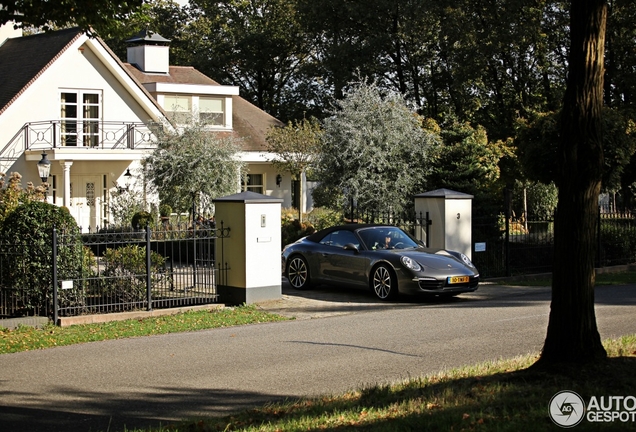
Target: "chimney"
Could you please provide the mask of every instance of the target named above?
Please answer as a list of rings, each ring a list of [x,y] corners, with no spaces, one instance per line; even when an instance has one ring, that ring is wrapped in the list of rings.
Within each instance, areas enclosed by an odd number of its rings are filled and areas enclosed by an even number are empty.
[[[137,66],[143,73],[156,73],[169,74],[169,46],[170,40],[164,38],[158,34],[147,30],[143,30],[131,39],[125,40],[128,45],[127,50],[127,62]]]

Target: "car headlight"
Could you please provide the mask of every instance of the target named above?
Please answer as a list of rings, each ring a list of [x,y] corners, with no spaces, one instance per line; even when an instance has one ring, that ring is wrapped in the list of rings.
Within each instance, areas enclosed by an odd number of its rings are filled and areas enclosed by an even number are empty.
[[[460,256],[460,257],[464,263],[465,264],[470,267],[473,268],[475,268],[474,264],[471,261],[465,254],[461,253]]]
[[[422,268],[419,263],[418,263],[412,259],[406,256],[402,256],[401,258],[401,262],[405,267],[414,271],[418,271],[422,270]]]

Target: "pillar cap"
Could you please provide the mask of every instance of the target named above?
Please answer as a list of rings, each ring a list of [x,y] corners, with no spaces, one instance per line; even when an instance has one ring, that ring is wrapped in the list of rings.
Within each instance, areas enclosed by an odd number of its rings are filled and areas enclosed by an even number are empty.
[[[277,198],[265,195],[250,191],[247,191],[223,197],[213,200],[214,203],[221,202],[231,202],[254,203],[282,203],[284,200],[280,198]]]
[[[415,195],[415,198],[434,198],[457,199],[473,199],[475,196],[461,192],[451,190],[449,189],[441,188],[435,190],[422,193]]]

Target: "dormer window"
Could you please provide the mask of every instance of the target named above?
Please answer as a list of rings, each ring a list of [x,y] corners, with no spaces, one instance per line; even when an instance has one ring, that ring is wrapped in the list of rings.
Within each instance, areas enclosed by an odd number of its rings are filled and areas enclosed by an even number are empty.
[[[203,96],[199,98],[199,111],[200,121],[206,125],[215,126],[224,126],[224,98],[204,97]]]
[[[168,114],[170,119],[174,121],[176,124],[183,125],[189,123],[192,117],[192,96],[170,95],[166,95],[164,98],[164,108]]]
[[[226,107],[225,98],[221,97],[189,95],[165,95],[163,101],[163,106],[170,118],[178,125],[185,125],[193,121],[199,120],[204,125],[216,127],[226,127],[225,109]]]

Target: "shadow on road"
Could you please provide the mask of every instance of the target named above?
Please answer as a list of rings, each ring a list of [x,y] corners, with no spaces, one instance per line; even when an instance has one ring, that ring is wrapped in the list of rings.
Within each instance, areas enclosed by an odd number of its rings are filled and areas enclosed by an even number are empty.
[[[30,408],[11,406],[0,406],[0,423],[2,431],[23,432],[120,432],[136,428],[145,429],[191,418],[222,416],[238,411],[260,406],[273,401],[294,400],[298,398],[267,394],[209,389],[151,388],[144,392],[140,392],[132,399],[129,392],[124,397],[113,394],[101,393],[97,390],[78,395],[74,389],[73,396],[83,399],[80,403],[67,401],[51,402],[61,398],[71,390],[61,387],[53,391],[60,394],[59,398],[47,396],[46,401],[40,394],[29,395],[37,399],[42,398],[42,408]]]

